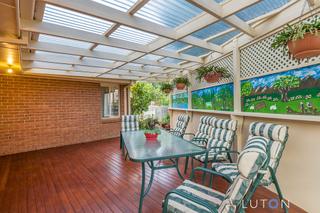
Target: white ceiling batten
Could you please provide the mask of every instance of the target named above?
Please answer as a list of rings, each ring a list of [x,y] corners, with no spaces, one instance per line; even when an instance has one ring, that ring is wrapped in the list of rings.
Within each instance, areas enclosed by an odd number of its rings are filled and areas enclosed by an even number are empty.
[[[33,33],[32,40],[20,41],[28,45],[22,46],[21,58],[26,69],[41,72],[47,67],[50,72],[61,73],[80,73],[101,78],[127,78],[133,80],[146,79],[150,80],[171,78],[178,74],[192,70],[211,59],[230,51],[230,41],[237,37],[241,45],[263,35],[265,31],[280,25],[270,21],[281,12],[282,18],[281,23],[285,23],[292,15],[285,17],[285,13],[299,0],[230,0],[226,1],[204,0],[173,0],[167,1],[155,0],[40,0],[36,2],[35,7],[44,10],[44,14],[36,8],[36,16],[29,17],[21,15],[21,25],[22,35]],[[64,70],[58,72],[59,68]]]
[[[141,52],[148,53],[152,51],[148,48],[149,47],[144,45],[122,40],[117,38],[109,38],[102,35],[98,35],[94,33],[87,32],[75,29],[70,29],[70,28],[49,23],[44,23],[39,21],[21,20],[21,28],[23,31],[32,32],[43,34],[70,39],[75,40],[109,46],[124,49]],[[199,58],[181,54],[177,54],[172,51],[164,51],[160,50],[159,52],[156,51],[153,53],[167,57],[172,57],[184,60],[189,60],[195,62],[202,62]]]

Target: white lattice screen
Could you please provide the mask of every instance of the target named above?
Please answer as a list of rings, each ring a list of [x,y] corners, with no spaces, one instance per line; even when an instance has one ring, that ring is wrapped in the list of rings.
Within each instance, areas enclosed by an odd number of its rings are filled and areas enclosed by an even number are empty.
[[[290,68],[295,67],[301,65],[301,66],[316,62],[318,60],[320,64],[320,56],[307,59],[300,61],[290,58],[288,54],[284,54],[280,48],[276,50],[271,48],[271,44],[275,37],[276,33],[275,33],[267,37],[241,49],[240,50],[240,60],[241,66],[240,78],[244,79],[253,77],[282,70],[290,70]],[[305,20],[310,20],[310,18]]]

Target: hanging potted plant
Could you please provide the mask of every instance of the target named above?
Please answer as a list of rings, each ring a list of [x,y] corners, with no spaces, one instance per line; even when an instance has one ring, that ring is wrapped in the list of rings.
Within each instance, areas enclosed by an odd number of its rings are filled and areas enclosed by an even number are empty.
[[[271,46],[271,47],[275,49],[282,48],[285,53],[289,49],[289,55],[292,55],[295,59],[300,59],[312,57],[320,55],[320,18],[318,17],[309,22],[301,22],[296,24],[292,26],[288,24],[284,29],[284,30],[277,34]]]
[[[172,84],[168,82],[163,82],[165,83],[161,83],[160,87],[161,91],[165,93],[165,94],[169,94],[173,89],[173,85]]]
[[[200,81],[203,79],[205,79],[207,83],[212,83],[216,82],[220,80],[220,78],[227,78],[231,76],[227,69],[223,67],[213,66],[214,65],[209,65],[207,66],[202,66],[196,69],[197,74],[196,79]]]
[[[144,130],[144,134],[147,140],[156,140],[158,136],[161,132],[159,128],[160,123],[159,122],[157,119],[153,118],[147,118],[145,119],[144,119],[139,122],[140,128]]]
[[[173,82],[178,90],[182,90],[185,89],[186,86],[190,86],[191,84],[188,78],[186,77],[182,77],[184,76],[176,78],[173,81]]]

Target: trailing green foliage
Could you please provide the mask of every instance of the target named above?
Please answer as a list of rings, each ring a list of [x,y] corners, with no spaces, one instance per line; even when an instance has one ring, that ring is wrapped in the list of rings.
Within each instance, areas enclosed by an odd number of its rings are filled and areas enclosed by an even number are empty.
[[[141,129],[143,129],[145,133],[150,133],[154,134],[155,133],[160,134],[161,131],[160,130],[158,126],[156,125],[160,125],[159,121],[157,119],[153,118],[145,118],[147,119],[143,119],[139,121],[139,125]]]
[[[158,105],[168,106],[169,102],[169,97],[161,91],[160,86],[159,84],[154,84],[146,82],[136,82],[135,84],[130,87],[131,95],[131,104],[132,114],[142,114],[143,112],[148,110],[148,106],[150,105],[151,101],[153,101]]]
[[[183,76],[182,77],[178,77],[173,80],[174,85],[175,84],[182,83],[186,85],[186,86],[190,86],[191,84],[188,78]]]
[[[164,82],[160,84],[160,88],[162,92],[166,93],[168,91],[172,91],[173,89],[173,84],[169,82]]]
[[[308,22],[307,21],[296,23],[298,24],[293,25],[289,25],[289,24],[285,27],[283,31],[279,32],[276,36],[272,44],[271,43],[271,47],[275,49],[282,48],[284,52],[287,50],[287,43],[292,40],[293,41],[301,39],[303,39],[305,34],[310,33],[319,36],[320,24],[320,18],[316,16],[312,21]]]
[[[226,68],[222,67],[215,66],[211,65],[206,65],[208,66],[202,66],[196,69],[197,74],[196,79],[199,81],[201,81],[207,74],[212,73],[217,73],[221,74],[221,77],[226,78],[230,77],[230,74]]]
[[[162,122],[161,123],[165,125],[170,124],[170,118],[169,114],[167,114],[162,118]]]

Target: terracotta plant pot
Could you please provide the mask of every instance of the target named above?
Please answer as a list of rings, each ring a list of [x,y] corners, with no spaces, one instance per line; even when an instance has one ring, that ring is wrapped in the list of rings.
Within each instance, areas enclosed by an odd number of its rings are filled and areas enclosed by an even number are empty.
[[[221,73],[212,72],[207,74],[204,76],[204,79],[207,81],[205,82],[212,83],[219,81],[221,77]]]
[[[176,87],[178,90],[183,90],[184,89],[186,85],[183,83],[178,83],[177,82]]]
[[[289,51],[293,56],[294,58],[299,59],[307,58],[316,56],[320,55],[320,31],[318,35],[317,35],[309,33],[305,34],[303,39],[301,39],[293,41],[289,41],[288,44]]]
[[[147,140],[157,140],[158,134],[156,133],[144,133],[145,136]]]

